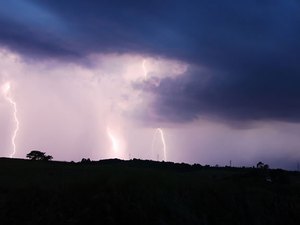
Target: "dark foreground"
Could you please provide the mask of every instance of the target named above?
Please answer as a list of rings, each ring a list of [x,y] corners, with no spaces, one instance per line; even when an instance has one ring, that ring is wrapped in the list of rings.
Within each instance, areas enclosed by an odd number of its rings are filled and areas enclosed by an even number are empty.
[[[22,160],[0,159],[0,224],[6,225],[13,224],[22,225],[49,224],[53,225],[84,224],[88,225],[97,224],[109,225],[136,224],[142,225],[149,224],[157,225],[172,224],[195,224],[199,225],[246,224],[265,225],[280,224],[284,225],[293,224],[300,225],[300,174],[296,172],[289,172],[281,170],[248,169],[228,168],[212,168],[182,164],[162,163],[148,161],[134,160],[129,161],[109,160],[91,163],[38,162]]]

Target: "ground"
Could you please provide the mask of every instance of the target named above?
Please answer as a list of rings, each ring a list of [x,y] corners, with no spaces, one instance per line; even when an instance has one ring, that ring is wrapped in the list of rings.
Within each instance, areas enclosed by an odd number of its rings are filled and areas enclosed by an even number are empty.
[[[300,218],[300,173],[291,171],[249,168],[213,167],[197,165],[179,164],[139,160],[124,161],[115,159],[81,163],[61,162],[49,162],[9,159],[2,158],[0,162],[0,213],[1,223],[6,225],[13,224],[31,225],[40,224],[89,224],[119,224],[186,224],[205,224],[209,225],[218,224],[258,224],[299,224]]]

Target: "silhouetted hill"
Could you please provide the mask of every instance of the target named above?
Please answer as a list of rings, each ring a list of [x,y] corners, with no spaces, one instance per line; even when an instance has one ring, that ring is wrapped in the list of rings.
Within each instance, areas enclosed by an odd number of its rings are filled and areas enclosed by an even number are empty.
[[[221,168],[180,163],[162,162],[135,159],[128,161],[116,159],[103,160],[95,162],[86,161],[82,163],[50,162],[6,159],[2,158],[0,162],[0,223],[4,225],[15,224],[21,225],[49,224],[62,225],[73,224],[118,224],[151,224],[155,225],[172,224],[202,224],[206,225],[239,224],[251,225],[300,224],[300,174],[296,172],[262,169],[225,167]]]

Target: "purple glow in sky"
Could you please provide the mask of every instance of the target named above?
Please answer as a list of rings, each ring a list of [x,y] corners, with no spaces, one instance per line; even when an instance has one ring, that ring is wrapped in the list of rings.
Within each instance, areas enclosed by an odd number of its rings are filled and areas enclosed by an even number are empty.
[[[294,151],[300,147],[297,135],[300,129],[298,124],[267,122],[258,123],[244,128],[231,126],[209,119],[199,119],[185,124],[176,124],[156,121],[155,111],[150,107],[154,97],[148,92],[143,90],[149,86],[158,85],[161,79],[168,77],[172,78],[185,75],[189,65],[178,61],[134,55],[119,55],[115,54],[90,56],[93,67],[73,63],[53,61],[49,62],[26,62],[22,57],[7,50],[1,49],[0,59],[2,71],[1,76],[2,85],[9,81],[11,85],[11,93],[17,103],[20,123],[20,129],[16,140],[17,150],[15,157],[24,158],[29,151],[35,149],[45,151],[58,160],[79,160],[84,157],[88,157],[94,160],[115,157],[125,159],[132,157],[146,159],[163,160],[165,153],[169,161],[226,165],[231,159],[237,166],[244,165],[250,166],[260,159],[267,161],[271,155],[276,161],[283,157],[292,160],[300,155]],[[15,128],[15,123],[11,106],[6,100],[4,93],[0,99],[1,115],[0,119],[2,140],[0,148],[2,156],[10,156],[13,147],[10,141]],[[161,141],[161,137],[157,132],[157,127],[163,128],[165,143]],[[167,153],[163,152],[164,143],[167,147]],[[145,66],[147,71],[147,76],[145,76]],[[284,166],[279,163],[273,165]],[[140,85],[144,88],[135,87]]]
[[[151,142],[156,131],[155,125],[145,124],[141,119],[146,115],[155,116],[149,105],[154,97],[133,86],[137,85],[154,86],[159,85],[160,79],[180,76],[186,71],[187,65],[178,61],[156,58],[152,58],[135,55],[91,55],[92,67],[88,67],[78,64],[53,61],[49,63],[27,63],[21,57],[6,50],[2,49],[0,54],[2,71],[1,83],[10,82],[12,87],[10,91],[16,100],[18,108],[18,116],[20,120],[20,129],[17,139],[17,148],[16,157],[23,157],[31,149],[39,149],[51,153],[56,159],[67,160],[79,160],[83,157],[89,157],[95,159],[111,157],[128,158],[130,153],[133,157],[146,158],[156,158],[158,153],[163,160],[165,154],[160,146],[155,145],[155,149],[151,149]],[[6,93],[2,94],[1,105],[2,109],[1,122],[5,128],[1,130],[2,136],[9,139],[15,126],[10,105],[5,102]],[[3,155],[8,155],[12,147],[9,142],[4,142],[1,148],[7,150]],[[135,141],[128,142],[133,134]],[[145,68],[148,72],[145,76]]]
[[[235,166],[253,166],[260,160],[274,168],[295,169],[300,159],[300,101],[300,69],[299,65],[300,51],[299,39],[300,3],[292,0],[256,1],[249,0],[228,2],[220,0],[214,1],[183,1],[179,0],[153,1],[134,0],[130,1],[113,0],[109,1],[55,0],[14,0],[8,1],[0,0],[0,114],[0,156],[23,158],[32,150],[39,150],[51,155],[57,160],[78,161],[84,157],[96,160],[106,158],[135,158],[206,164],[228,165],[231,160]]]

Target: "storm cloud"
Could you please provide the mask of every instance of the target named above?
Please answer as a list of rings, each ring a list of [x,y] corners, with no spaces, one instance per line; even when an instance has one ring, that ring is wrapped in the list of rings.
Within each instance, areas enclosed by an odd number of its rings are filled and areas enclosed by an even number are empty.
[[[214,0],[187,1],[171,0],[104,0],[100,1],[62,0],[0,0],[0,74],[1,86],[9,82],[11,86],[11,95],[18,104],[18,115],[20,119],[20,130],[16,138],[18,150],[15,157],[23,157],[28,150],[34,148],[44,150],[61,160],[80,160],[83,156],[95,159],[109,157],[127,158],[131,156],[141,158],[162,159],[163,142],[156,135],[157,128],[163,129],[167,150],[167,160],[219,164],[225,165],[231,160],[237,165],[254,165],[258,160],[287,168],[293,168],[300,158],[298,153],[299,145],[298,138],[300,131],[300,65],[298,61],[300,57],[300,2],[295,0],[234,0],[230,1]],[[7,156],[11,151],[11,134],[15,126],[12,119],[11,108],[2,92],[0,100],[1,116],[2,153]],[[64,128],[58,130],[62,123]]]
[[[18,1],[0,1],[1,8],[0,25],[1,23],[0,38],[1,44],[28,57],[43,58],[83,59],[88,55],[100,53],[135,53],[176,59],[192,65],[186,76],[172,79],[168,78],[162,81],[160,86],[152,89],[156,96],[157,101],[153,104],[160,119],[165,121],[180,122],[189,121],[207,115],[214,117],[233,120],[276,120],[299,121],[300,101],[300,92],[298,87],[300,70],[298,61],[300,54],[300,13],[300,3],[294,0],[256,1],[188,1],[122,1],[118,0],[112,1],[46,1]]]

